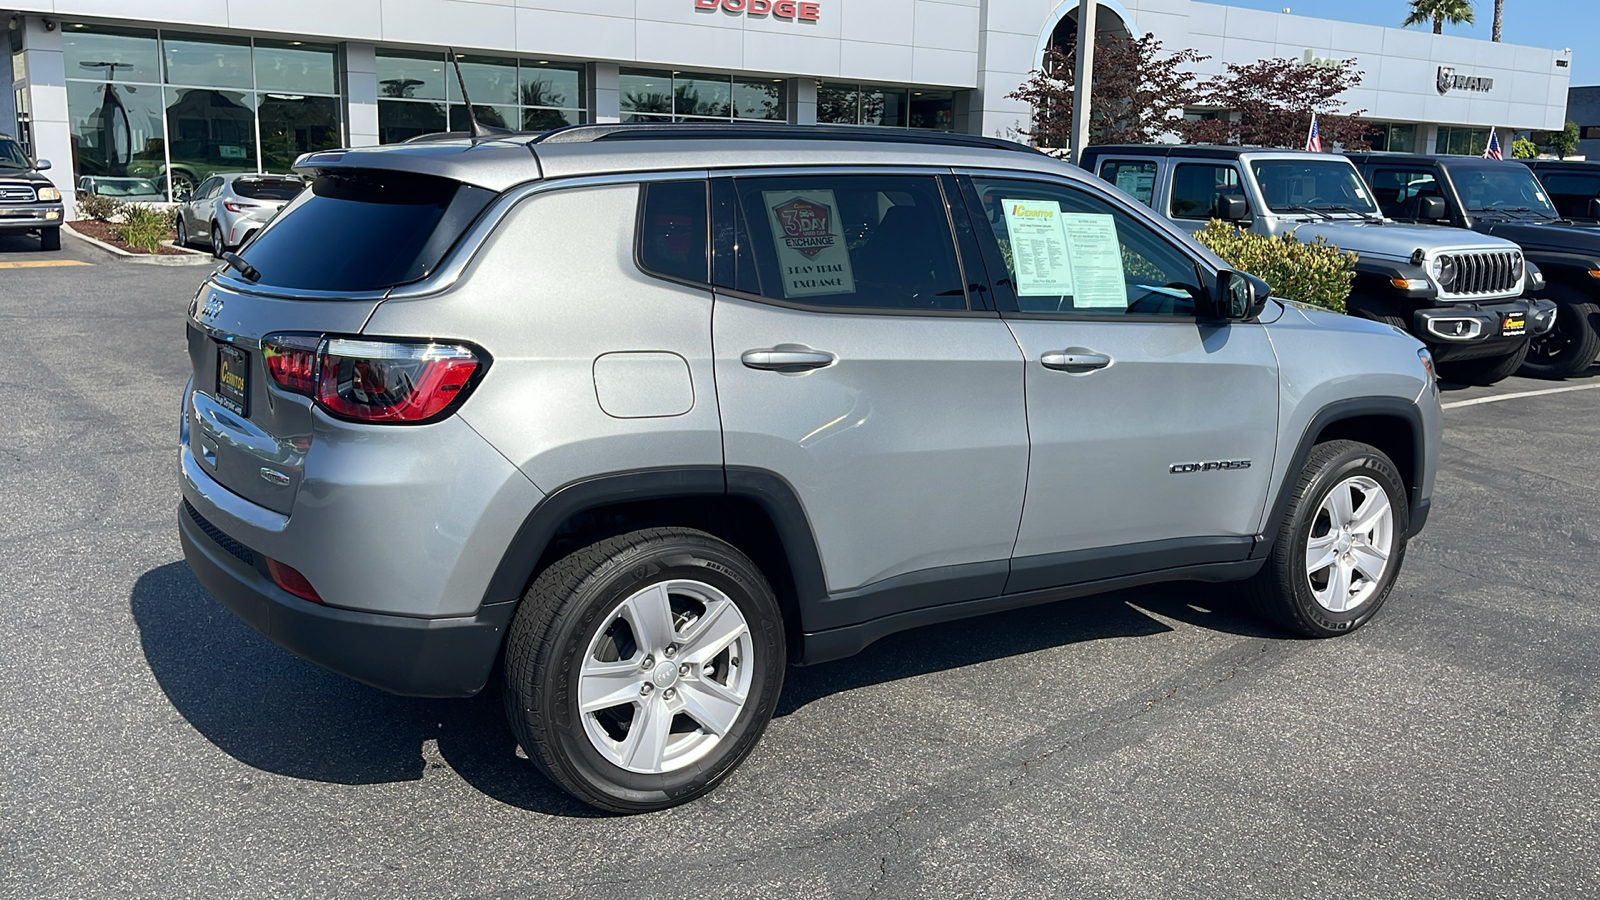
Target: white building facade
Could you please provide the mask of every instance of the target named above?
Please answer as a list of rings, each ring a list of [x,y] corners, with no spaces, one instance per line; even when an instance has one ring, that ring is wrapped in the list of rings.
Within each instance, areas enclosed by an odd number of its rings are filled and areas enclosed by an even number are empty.
[[[334,146],[371,144],[465,126],[465,105],[445,58],[447,46],[460,54],[468,93],[480,118],[515,128],[540,129],[577,122],[743,121],[838,122],[1007,135],[1027,126],[1029,108],[1007,97],[1039,63],[1044,49],[1074,28],[1077,0],[224,0],[0,0],[0,23],[8,32],[12,85],[0,100],[0,132],[16,133],[36,156],[56,163],[51,175],[66,189],[78,174],[144,177],[182,189],[219,170],[283,171],[298,153]],[[1124,34],[1153,33],[1168,49],[1192,48],[1212,57],[1195,68],[1202,75],[1221,72],[1224,63],[1283,57],[1309,62],[1354,58],[1365,76],[1346,104],[1381,126],[1380,144],[1398,150],[1478,153],[1489,130],[1558,129],[1565,119],[1571,53],[1179,0],[1101,0],[1099,28]]]

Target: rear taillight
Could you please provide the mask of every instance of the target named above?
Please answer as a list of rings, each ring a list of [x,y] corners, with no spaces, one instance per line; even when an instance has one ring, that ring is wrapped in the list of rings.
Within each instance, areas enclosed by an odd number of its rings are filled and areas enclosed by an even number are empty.
[[[227,210],[231,212],[240,212],[249,209],[258,208],[258,204],[235,202],[237,201],[225,201],[224,205]]]
[[[430,421],[448,413],[466,396],[487,367],[487,357],[467,345],[422,341],[392,341],[277,333],[262,340],[262,352],[273,380],[283,389],[311,397],[323,410],[336,417],[360,422],[413,424]]]

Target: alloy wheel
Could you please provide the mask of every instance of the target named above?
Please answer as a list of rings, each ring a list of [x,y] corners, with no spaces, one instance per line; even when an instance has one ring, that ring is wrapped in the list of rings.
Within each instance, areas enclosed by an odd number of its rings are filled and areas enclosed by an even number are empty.
[[[1323,498],[1311,527],[1306,546],[1306,576],[1317,603],[1329,612],[1342,613],[1358,607],[1372,596],[1382,581],[1394,544],[1394,511],[1386,493],[1376,480],[1363,475],[1354,475],[1341,481]]]
[[[1541,335],[1535,335],[1530,338],[1530,348],[1527,360],[1538,363],[1554,363],[1559,361],[1575,340],[1574,327],[1587,327],[1587,323],[1580,322],[1569,312],[1564,316],[1562,308],[1558,306],[1554,323],[1548,331]]]
[[[660,774],[685,768],[707,756],[733,728],[748,700],[754,670],[753,643],[746,618],[730,597],[711,585],[695,580],[671,580],[640,589],[611,611],[591,642],[578,671],[577,703],[584,730],[594,748],[610,763],[634,773]]]

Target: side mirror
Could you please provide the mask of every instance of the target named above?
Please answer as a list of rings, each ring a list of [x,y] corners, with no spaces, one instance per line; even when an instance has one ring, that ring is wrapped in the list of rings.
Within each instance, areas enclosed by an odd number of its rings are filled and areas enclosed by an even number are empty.
[[[1211,299],[1211,317],[1232,320],[1247,320],[1258,316],[1264,308],[1270,296],[1271,288],[1265,281],[1253,275],[1231,270],[1220,270],[1218,274]]]
[[[1587,217],[1592,218],[1600,219],[1600,196],[1589,200],[1587,206]]]
[[[1225,221],[1236,222],[1241,221],[1249,217],[1248,203],[1243,196],[1236,194],[1223,194],[1216,197],[1216,217]]]
[[[52,165],[48,159],[37,159],[35,165],[36,170],[41,171],[50,169]]]
[[[1436,196],[1424,196],[1419,198],[1419,218],[1425,220],[1445,220],[1449,218],[1448,206],[1444,198]]]

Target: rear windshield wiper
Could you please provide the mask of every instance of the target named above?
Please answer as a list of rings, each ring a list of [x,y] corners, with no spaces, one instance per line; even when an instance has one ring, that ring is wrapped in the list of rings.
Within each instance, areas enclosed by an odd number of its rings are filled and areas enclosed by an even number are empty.
[[[223,252],[220,257],[228,267],[237,270],[249,283],[259,283],[262,274],[236,253],[232,252]]]

